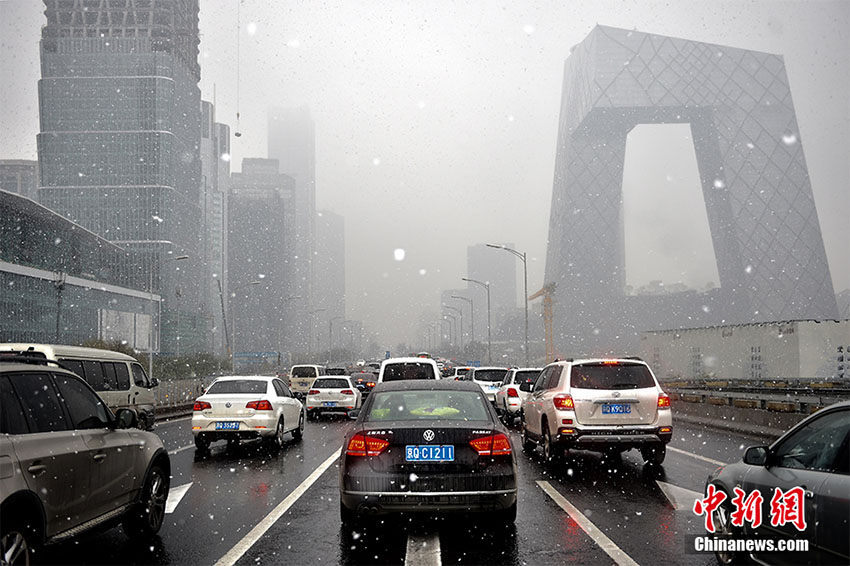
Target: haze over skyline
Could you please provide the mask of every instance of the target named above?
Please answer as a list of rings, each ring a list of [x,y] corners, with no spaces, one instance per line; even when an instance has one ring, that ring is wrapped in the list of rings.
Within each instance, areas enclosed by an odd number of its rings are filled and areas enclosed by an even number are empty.
[[[491,241],[512,242],[529,256],[529,293],[542,286],[564,60],[596,23],[784,55],[835,290],[850,288],[850,111],[849,3],[841,2],[774,2],[605,2],[469,4],[372,2],[322,6],[304,1],[280,7],[248,0],[239,4],[205,1],[200,5],[202,98],[216,102],[217,120],[244,134],[233,140],[233,170],[240,170],[243,157],[267,157],[267,111],[274,106],[308,106],[316,123],[317,206],[346,216],[347,316],[362,320],[390,346],[410,339],[420,312],[439,309],[440,290],[465,286],[467,246]],[[700,288],[717,278],[706,226],[676,212],[702,206],[687,127],[643,126],[630,134],[624,183],[627,238],[627,282],[636,287],[655,279]],[[44,5],[21,0],[0,2],[0,67],[2,103],[0,159],[36,159],[35,138],[38,128],[38,41]],[[404,260],[395,260],[395,249],[405,249]]]

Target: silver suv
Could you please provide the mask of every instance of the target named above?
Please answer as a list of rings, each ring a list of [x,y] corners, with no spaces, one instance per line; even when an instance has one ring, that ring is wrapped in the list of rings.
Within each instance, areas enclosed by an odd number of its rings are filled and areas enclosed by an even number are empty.
[[[148,539],[158,532],[163,522],[170,481],[170,459],[157,435],[137,429],[137,416],[131,409],[118,409],[114,416],[90,386],[71,371],[49,365],[47,361],[3,356],[0,363],[0,555],[4,564],[29,563],[33,550],[43,544],[67,540],[89,530],[121,523],[126,534],[133,539]]]
[[[546,461],[557,459],[568,448],[596,450],[616,454],[632,448],[639,448],[645,463],[661,464],[665,458],[666,445],[672,438],[672,420],[669,396],[664,393],[647,364],[639,359],[584,359],[554,362],[545,367],[533,385],[521,385],[522,390],[530,389],[530,394],[523,404],[522,419],[522,448],[529,452],[541,444]]]

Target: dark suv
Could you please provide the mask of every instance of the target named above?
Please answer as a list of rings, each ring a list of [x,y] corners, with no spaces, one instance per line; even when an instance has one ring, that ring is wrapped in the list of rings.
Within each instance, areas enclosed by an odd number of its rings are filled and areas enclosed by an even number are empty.
[[[28,564],[33,549],[43,544],[67,540],[89,530],[121,524],[128,537],[139,539],[149,538],[158,532],[163,521],[170,482],[170,459],[160,439],[154,434],[137,429],[137,416],[131,409],[119,409],[114,416],[93,389],[75,374],[45,361],[16,357],[1,357],[0,362],[0,551],[4,564]]]

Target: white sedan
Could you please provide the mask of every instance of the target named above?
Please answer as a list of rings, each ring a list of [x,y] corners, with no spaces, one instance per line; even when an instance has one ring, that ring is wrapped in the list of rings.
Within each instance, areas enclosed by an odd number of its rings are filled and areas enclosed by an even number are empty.
[[[361,393],[352,383],[350,377],[344,376],[330,376],[316,378],[308,392],[305,402],[307,416],[316,417],[322,412],[342,412],[347,414],[348,411],[360,408],[362,401]]]
[[[218,440],[227,440],[229,444],[238,442],[243,439],[260,438],[269,443],[272,448],[278,449],[284,445],[284,435],[290,431],[296,441],[301,439],[304,431],[305,415],[302,403],[294,398],[285,383],[277,377],[257,376],[229,376],[217,378],[204,393],[195,401],[192,420],[192,430],[197,450],[207,450],[211,442]]]
[[[522,384],[533,384],[542,369],[543,368],[511,368],[506,375],[498,391],[496,392],[494,404],[497,411],[508,424],[520,416],[523,401],[528,397],[529,393],[520,388]]]

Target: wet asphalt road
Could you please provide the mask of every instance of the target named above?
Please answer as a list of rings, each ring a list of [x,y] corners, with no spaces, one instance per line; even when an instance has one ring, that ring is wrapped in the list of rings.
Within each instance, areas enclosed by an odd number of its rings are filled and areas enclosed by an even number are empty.
[[[757,439],[678,424],[663,467],[645,467],[634,450],[611,462],[598,453],[577,451],[556,466],[544,464],[539,453],[523,454],[517,429],[512,436],[519,470],[519,508],[515,526],[492,526],[474,517],[401,517],[367,522],[352,530],[340,528],[336,461],[343,435],[353,423],[339,418],[308,422],[303,442],[290,441],[277,455],[251,441],[230,449],[222,442],[214,443],[209,454],[196,456],[188,418],[158,424],[156,429],[172,456],[172,504],[178,492],[186,490],[153,543],[141,546],[130,543],[119,527],[74,541],[45,548],[38,561],[51,564],[214,564],[227,555],[228,562],[244,566],[262,564],[398,564],[418,561],[438,544],[441,564],[610,564],[615,562],[601,547],[606,543],[597,535],[591,536],[555,499],[564,498],[628,558],[639,564],[716,564],[713,555],[686,553],[686,534],[702,533],[702,520],[690,511],[694,496],[701,493],[706,476],[720,463],[739,459],[744,446],[765,443]],[[298,498],[289,497],[290,507],[260,535],[247,544],[243,538],[320,467],[324,463],[330,464]]]

